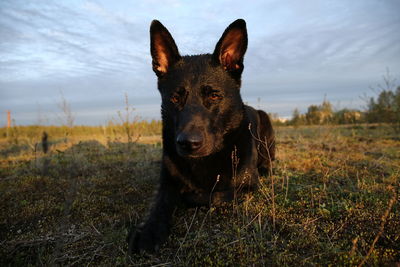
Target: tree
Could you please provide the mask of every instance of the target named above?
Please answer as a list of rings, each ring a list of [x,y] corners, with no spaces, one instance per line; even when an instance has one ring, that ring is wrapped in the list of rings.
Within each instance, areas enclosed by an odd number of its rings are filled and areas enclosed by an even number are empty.
[[[310,105],[308,108],[307,113],[305,114],[307,122],[307,123],[312,125],[315,124],[319,124],[321,119],[319,109],[317,105]]]
[[[349,124],[358,123],[362,122],[363,117],[363,113],[361,111],[357,110],[344,108],[344,109],[336,111],[333,116],[333,121],[338,124]]]
[[[305,119],[304,115],[300,113],[300,111],[296,108],[293,112],[292,117],[292,121],[291,119],[290,124],[297,126],[305,124]]]
[[[373,96],[369,100],[367,104],[367,111],[366,113],[367,121],[372,123],[376,122],[395,123],[400,123],[400,114],[399,116],[400,108],[400,87],[397,87],[396,91],[394,90],[395,88],[396,79],[392,78],[388,69],[387,72],[383,77],[384,85],[378,84],[377,89],[379,90],[379,94],[376,100]]]
[[[320,123],[327,123],[332,121],[333,115],[333,111],[332,104],[328,101],[325,98],[322,104],[319,108],[320,112]]]

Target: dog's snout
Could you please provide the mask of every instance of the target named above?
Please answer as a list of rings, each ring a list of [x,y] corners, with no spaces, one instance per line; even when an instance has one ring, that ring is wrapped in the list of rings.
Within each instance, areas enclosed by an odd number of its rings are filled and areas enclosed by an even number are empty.
[[[180,133],[177,137],[176,142],[179,146],[182,149],[188,151],[194,151],[198,149],[202,146],[203,142],[203,138],[200,133],[191,133],[193,134],[185,133]]]

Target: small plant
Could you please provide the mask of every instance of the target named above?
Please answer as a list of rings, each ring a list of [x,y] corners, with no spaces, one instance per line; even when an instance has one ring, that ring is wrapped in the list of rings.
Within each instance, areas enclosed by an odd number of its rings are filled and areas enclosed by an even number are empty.
[[[62,92],[61,90],[60,92],[60,97],[61,99],[59,103],[57,104],[62,113],[63,114],[59,117],[63,124],[70,128],[72,128],[74,125],[75,117],[72,112],[70,104],[67,101]]]
[[[120,122],[124,130],[125,134],[127,138],[128,145],[128,149],[130,148],[132,143],[136,142],[140,138],[140,134],[138,134],[135,141],[133,141],[134,131],[133,133],[133,128],[134,124],[138,122],[138,118],[137,116],[132,118],[133,112],[135,110],[129,103],[128,93],[125,93],[125,112],[123,115],[121,111],[118,111],[118,116],[120,120]]]
[[[7,127],[7,135],[6,133],[8,143],[14,145],[18,145],[20,141],[20,134],[18,126],[16,126],[15,121],[16,120],[12,120],[12,123],[10,127]]]

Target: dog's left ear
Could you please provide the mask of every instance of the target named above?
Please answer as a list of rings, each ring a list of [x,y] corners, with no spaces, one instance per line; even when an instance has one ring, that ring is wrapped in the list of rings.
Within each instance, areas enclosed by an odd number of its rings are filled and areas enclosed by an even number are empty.
[[[243,19],[238,19],[229,25],[216,45],[215,49],[213,53],[213,59],[217,62],[222,65],[224,69],[234,74],[240,75],[243,70],[243,63],[244,55],[246,51],[248,42],[246,24]]]
[[[151,50],[153,70],[159,78],[160,77],[167,73],[170,68],[178,61],[181,59],[179,52],[174,40],[168,30],[157,20],[153,20],[150,27]]]

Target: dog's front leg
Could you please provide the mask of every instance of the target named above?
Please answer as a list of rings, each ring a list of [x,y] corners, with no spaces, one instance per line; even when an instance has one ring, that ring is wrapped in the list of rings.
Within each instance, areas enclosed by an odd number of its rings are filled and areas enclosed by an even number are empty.
[[[171,179],[169,179],[169,175],[163,167],[160,186],[156,196],[155,202],[152,207],[149,215],[145,223],[143,223],[135,229],[133,228],[128,235],[129,253],[137,253],[144,251],[152,253],[158,250],[161,244],[165,242],[169,234],[172,214],[177,204],[179,193],[175,185]]]

